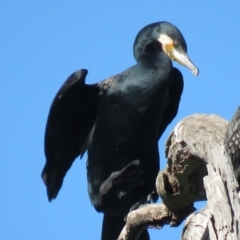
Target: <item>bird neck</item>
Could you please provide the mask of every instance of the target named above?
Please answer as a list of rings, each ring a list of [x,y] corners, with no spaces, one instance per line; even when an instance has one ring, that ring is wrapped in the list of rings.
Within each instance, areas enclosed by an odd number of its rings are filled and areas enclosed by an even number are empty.
[[[164,53],[160,51],[156,52],[146,51],[140,56],[138,60],[138,64],[140,64],[146,68],[150,68],[163,71],[170,72],[172,68],[172,62],[170,58]]]
[[[141,55],[150,54],[158,56],[159,52],[163,52],[161,44],[159,44],[159,42],[155,40],[142,38],[142,39],[137,42],[134,46],[134,56],[137,62],[143,56]]]
[[[172,63],[169,57],[163,52],[162,47],[162,46],[158,41],[154,40],[146,40],[146,42],[143,38],[140,42],[140,45],[136,44],[135,47],[136,52],[135,53],[135,57],[137,62],[144,62],[149,65],[157,67],[159,69],[167,68],[172,67]]]

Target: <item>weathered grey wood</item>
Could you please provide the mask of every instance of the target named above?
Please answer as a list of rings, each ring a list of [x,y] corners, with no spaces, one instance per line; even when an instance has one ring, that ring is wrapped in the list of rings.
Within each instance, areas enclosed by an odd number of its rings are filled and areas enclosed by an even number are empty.
[[[181,218],[178,212],[197,201],[206,200],[206,194],[203,182],[203,178],[207,175],[207,171],[206,164],[210,161],[207,156],[211,142],[214,146],[218,142],[223,142],[223,138],[225,134],[227,126],[227,121],[217,116],[213,115],[196,114],[186,118],[179,122],[168,139],[166,145],[166,156],[168,160],[167,166],[164,170],[159,172],[156,183],[158,193],[161,197],[165,205],[174,213],[176,218]]]
[[[121,233],[118,239],[119,240],[137,240],[141,232],[145,229],[149,227],[160,229],[165,225],[172,225],[172,226],[176,224],[175,219],[173,214],[165,205],[160,203],[161,204],[150,204],[144,205],[128,214],[126,224]],[[183,219],[194,211],[194,207],[187,207],[183,213],[182,218]],[[179,224],[182,222],[178,222]]]
[[[140,207],[140,208],[129,213],[127,217],[127,221],[125,226],[122,231],[118,239],[119,240],[137,240],[139,235],[142,231],[143,230],[151,225],[156,227],[160,229],[161,228],[167,223],[169,223],[171,219],[171,213],[168,209],[164,204],[147,204],[149,205],[144,205]]]
[[[208,232],[208,211],[209,211],[207,206],[205,206],[201,211],[193,213],[189,216],[185,222],[184,228],[183,228],[181,240],[207,240],[209,235]]]
[[[208,176],[204,180],[204,184],[206,189],[208,201],[209,211],[209,231],[211,240],[218,239],[229,239],[236,240],[240,239],[239,227],[240,213],[240,209],[238,191],[238,185],[233,173],[232,165],[229,159],[225,155],[223,146],[215,146],[212,152],[213,157],[214,161],[208,165]],[[219,153],[215,152],[216,149]]]

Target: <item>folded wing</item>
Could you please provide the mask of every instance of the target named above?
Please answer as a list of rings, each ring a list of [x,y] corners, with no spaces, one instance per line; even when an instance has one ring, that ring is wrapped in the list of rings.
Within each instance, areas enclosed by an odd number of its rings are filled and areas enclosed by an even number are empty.
[[[164,110],[160,126],[159,127],[159,139],[167,127],[172,121],[177,114],[179,105],[181,98],[181,96],[183,91],[184,85],[183,77],[181,73],[177,68],[173,68],[173,75],[171,84],[169,87],[169,101],[168,105]]]
[[[51,105],[45,131],[45,149],[46,163],[42,173],[42,178],[47,188],[48,199],[50,201],[56,197],[61,187],[65,174],[71,166],[73,162],[79,155],[83,156],[91,140],[91,136],[96,118],[98,109],[98,104],[99,88],[97,84],[89,85],[85,84],[85,78],[88,72],[87,70],[83,69],[73,73],[62,86],[56,95]]]

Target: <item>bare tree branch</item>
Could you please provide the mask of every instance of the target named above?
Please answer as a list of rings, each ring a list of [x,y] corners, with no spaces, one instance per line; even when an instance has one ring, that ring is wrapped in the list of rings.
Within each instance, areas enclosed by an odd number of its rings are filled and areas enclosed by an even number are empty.
[[[150,226],[154,226],[160,228],[167,223],[169,223],[171,219],[171,212],[162,204],[147,204],[149,205],[144,205],[140,207],[140,208],[129,213],[127,217],[127,221],[126,224],[119,237],[118,240],[136,240],[142,231],[146,228]]]
[[[182,235],[181,239],[184,240],[207,240],[209,235],[208,226],[208,212],[209,210],[207,206],[205,206],[201,211],[193,213],[188,217],[185,223],[185,225],[182,232]]]

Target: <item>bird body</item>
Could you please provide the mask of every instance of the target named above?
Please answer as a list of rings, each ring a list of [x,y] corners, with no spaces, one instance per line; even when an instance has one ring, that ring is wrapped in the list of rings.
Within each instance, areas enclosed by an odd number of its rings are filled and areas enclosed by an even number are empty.
[[[47,187],[49,201],[56,197],[61,187],[64,176],[77,156],[82,156],[88,150],[87,171],[89,197],[96,210],[104,213],[102,240],[116,239],[124,223],[123,219],[131,208],[143,204],[155,189],[155,181],[159,168],[158,140],[168,125],[177,113],[180,100],[183,89],[183,77],[179,70],[173,67],[171,60],[175,60],[187,67],[197,76],[199,70],[192,64],[187,55],[187,47],[181,32],[173,25],[166,22],[158,22],[147,26],[138,33],[134,43],[134,54],[137,64],[116,75],[98,83],[90,85],[85,84],[86,70],[80,70],[72,74],[67,80],[57,94],[52,103],[47,121],[45,137],[45,147],[46,163],[42,173],[42,177]],[[142,235],[142,240],[148,239],[148,235],[146,231]]]
[[[164,56],[159,57],[160,61],[156,65],[157,59],[152,63],[145,66],[141,62],[120,74],[115,77],[109,89],[104,90],[99,99],[99,109],[95,125],[91,143],[88,149],[88,172],[89,194],[93,204],[96,208],[102,211],[122,215],[127,213],[132,205],[137,202],[136,195],[133,190],[128,204],[120,204],[125,198],[120,198],[114,193],[110,196],[105,197],[111,199],[112,203],[104,202],[105,198],[99,195],[99,190],[104,180],[108,178],[110,174],[121,169],[134,160],[139,160],[141,167],[144,171],[143,178],[144,186],[139,187],[146,188],[138,191],[142,191],[145,196],[154,189],[155,177],[159,170],[159,155],[158,150],[159,128],[164,108],[168,105],[168,87],[171,83],[172,67],[171,62],[168,57]],[[161,69],[167,66],[163,71],[157,71],[154,69]],[[161,60],[165,57],[166,61]],[[148,79],[154,79],[152,82]],[[109,210],[110,207],[115,210]]]

